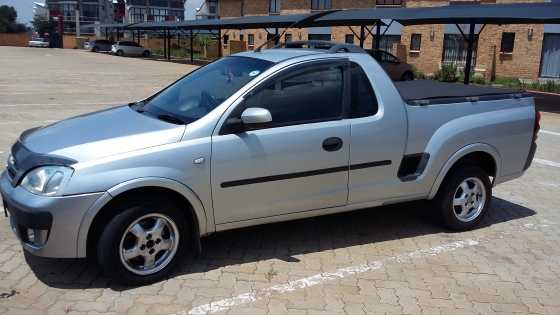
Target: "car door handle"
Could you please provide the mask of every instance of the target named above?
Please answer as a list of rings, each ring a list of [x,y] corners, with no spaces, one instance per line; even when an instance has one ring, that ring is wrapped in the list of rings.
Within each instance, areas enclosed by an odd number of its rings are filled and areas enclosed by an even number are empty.
[[[341,149],[343,145],[343,142],[341,138],[335,137],[330,137],[326,139],[325,139],[322,144],[323,149],[326,151],[332,152],[333,151],[337,151]]]

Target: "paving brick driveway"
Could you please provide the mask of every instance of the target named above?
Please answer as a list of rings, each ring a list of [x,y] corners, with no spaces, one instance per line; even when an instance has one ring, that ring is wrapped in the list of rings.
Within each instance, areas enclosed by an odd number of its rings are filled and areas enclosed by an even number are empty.
[[[150,286],[135,288],[122,287],[103,277],[95,266],[84,260],[55,260],[35,258],[24,254],[4,218],[0,218],[0,313],[19,314],[103,314],[107,313],[150,314],[201,314],[213,312],[271,314],[369,314],[373,313],[442,314],[506,314],[517,313],[560,314],[560,114],[544,114],[537,159],[524,177],[497,187],[490,212],[480,228],[466,233],[450,233],[440,228],[429,215],[429,206],[421,203],[398,205],[220,233],[203,240],[203,256],[189,259],[170,279]],[[36,125],[143,97],[189,70],[189,66],[126,58],[120,58],[70,50],[44,50],[0,47],[0,159],[5,160],[10,145],[22,130]]]

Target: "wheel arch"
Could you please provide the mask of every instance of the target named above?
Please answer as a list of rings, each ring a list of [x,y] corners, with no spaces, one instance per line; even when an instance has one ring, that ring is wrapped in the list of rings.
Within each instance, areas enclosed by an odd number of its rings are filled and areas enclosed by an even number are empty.
[[[446,162],[439,172],[433,184],[427,199],[432,200],[439,190],[441,184],[449,172],[455,167],[462,164],[466,164],[475,162],[479,165],[495,179],[500,176],[501,166],[501,157],[496,148],[488,144],[482,143],[477,143],[468,145],[455,152]]]
[[[138,194],[155,193],[165,195],[166,193],[168,198],[172,198],[186,208],[188,217],[191,221],[194,229],[193,234],[194,244],[197,250],[200,250],[200,237],[208,233],[208,222],[205,209],[202,203],[196,194],[186,186],[174,180],[154,177],[156,178],[140,178],[125,182],[110,188],[104,196],[90,208],[82,220],[80,225],[77,248],[78,257],[86,257],[89,253],[92,242],[99,231],[99,227],[111,217],[109,209],[120,202],[134,194]]]

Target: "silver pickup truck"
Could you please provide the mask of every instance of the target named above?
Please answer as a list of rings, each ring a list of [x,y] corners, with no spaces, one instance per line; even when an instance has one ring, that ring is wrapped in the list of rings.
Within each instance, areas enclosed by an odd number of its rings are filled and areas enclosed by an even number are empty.
[[[489,207],[493,185],[519,177],[529,167],[535,151],[539,120],[532,97],[520,91],[425,81],[392,82],[376,61],[356,46],[331,44],[328,49],[278,48],[229,56],[193,71],[146,100],[64,120],[48,126],[25,131],[12,147],[7,167],[0,178],[0,192],[13,229],[27,252],[44,257],[90,257],[95,259],[109,276],[129,284],[149,283],[166,277],[185,252],[200,250],[200,238],[215,232],[254,225],[328,214],[412,200],[431,200],[445,227],[456,230],[471,229],[482,219]]]

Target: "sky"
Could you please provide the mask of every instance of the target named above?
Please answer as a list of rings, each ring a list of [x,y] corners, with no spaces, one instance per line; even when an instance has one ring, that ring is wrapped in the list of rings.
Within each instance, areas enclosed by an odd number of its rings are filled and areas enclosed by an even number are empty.
[[[29,23],[33,18],[33,2],[37,2],[44,3],[44,0],[0,0],[0,5],[9,5],[15,7],[17,11],[18,15],[18,21],[21,23]],[[205,0],[187,0],[185,6],[185,19],[195,19],[195,8],[199,7]]]
[[[33,17],[33,2],[44,2],[40,0],[0,0],[0,5],[7,5],[15,7],[18,14],[18,22],[23,23],[29,24]]]

